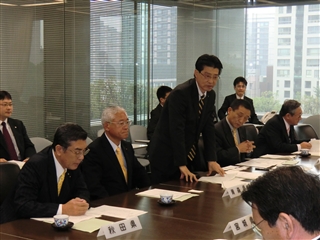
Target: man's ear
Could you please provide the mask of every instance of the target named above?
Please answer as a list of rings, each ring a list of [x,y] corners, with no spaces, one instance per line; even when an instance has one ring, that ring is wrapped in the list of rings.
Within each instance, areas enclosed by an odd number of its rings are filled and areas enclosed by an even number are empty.
[[[294,232],[294,228],[295,226],[293,220],[291,216],[285,213],[281,212],[278,217],[276,224],[278,228],[281,235],[282,237],[283,235],[284,239],[290,239]]]

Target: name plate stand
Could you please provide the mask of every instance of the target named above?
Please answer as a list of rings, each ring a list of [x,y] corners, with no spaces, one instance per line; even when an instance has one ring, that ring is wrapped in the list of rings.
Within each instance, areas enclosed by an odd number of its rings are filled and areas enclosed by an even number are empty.
[[[103,236],[104,235],[106,239],[108,239],[122,235],[135,231],[142,229],[142,227],[138,217],[133,217],[135,218],[126,219],[121,221],[115,222],[111,224],[107,224],[101,227],[98,233],[97,237]]]
[[[242,184],[228,188],[227,188],[222,196],[222,197],[229,196],[231,197],[229,198],[233,198],[241,195],[241,193],[245,190],[246,186],[249,183],[245,183],[243,184]]]
[[[247,215],[247,216],[242,217],[238,219],[232,221],[228,223],[226,227],[223,232],[224,233],[229,231],[232,230],[234,235],[236,235],[243,232],[248,230],[252,228],[253,219],[251,215]]]

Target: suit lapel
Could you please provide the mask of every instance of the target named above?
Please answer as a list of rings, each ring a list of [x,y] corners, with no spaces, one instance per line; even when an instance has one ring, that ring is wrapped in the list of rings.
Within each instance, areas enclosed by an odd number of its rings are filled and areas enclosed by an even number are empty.
[[[47,178],[47,182],[48,180],[47,186],[51,186],[48,191],[49,191],[50,199],[54,202],[56,202],[58,198],[57,189],[57,180],[56,169],[54,161],[52,154],[52,148],[48,148],[50,149],[47,151],[51,151],[47,154],[51,157],[48,160]]]
[[[235,146],[234,138],[233,137],[230,127],[227,122],[225,117],[222,121],[221,119],[222,123],[224,132],[227,140],[230,146]]]
[[[17,146],[18,147],[20,152],[21,152],[20,147],[22,144],[21,139],[21,135],[17,126],[11,118],[8,118],[8,123],[10,126],[12,132],[14,136]]]

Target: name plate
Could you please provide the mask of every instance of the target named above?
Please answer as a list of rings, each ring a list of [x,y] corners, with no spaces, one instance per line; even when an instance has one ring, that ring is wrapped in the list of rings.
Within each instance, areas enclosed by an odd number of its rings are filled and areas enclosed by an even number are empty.
[[[241,193],[246,189],[246,185],[249,183],[245,183],[243,184],[237,185],[226,189],[223,195],[222,196],[222,197],[229,196],[231,197],[229,198],[233,198],[241,195]]]
[[[238,219],[232,221],[228,223],[226,227],[223,232],[224,233],[229,231],[232,230],[234,235],[236,235],[243,232],[248,230],[252,228],[253,219],[251,215],[247,215],[247,216],[242,217]]]
[[[142,227],[138,217],[134,217],[134,218],[127,219],[102,226],[99,231],[97,237],[102,236],[104,235],[106,239],[108,239],[125,234],[142,229]]]

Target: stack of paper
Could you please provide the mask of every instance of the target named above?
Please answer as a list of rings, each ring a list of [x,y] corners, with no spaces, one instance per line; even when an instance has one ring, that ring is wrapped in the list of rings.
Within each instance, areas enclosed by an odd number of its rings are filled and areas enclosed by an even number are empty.
[[[198,194],[194,194],[185,192],[172,191],[170,190],[160,189],[154,188],[156,189],[152,189],[137,193],[136,195],[138,196],[142,196],[156,198],[160,198],[160,195],[164,193],[169,194],[167,193],[172,194],[173,198],[173,200],[180,201],[184,201],[190,198],[195,196],[199,196]]]
[[[260,158],[274,159],[289,160],[293,160],[297,157],[296,156],[290,155],[277,155],[271,154],[268,154],[260,156]]]

